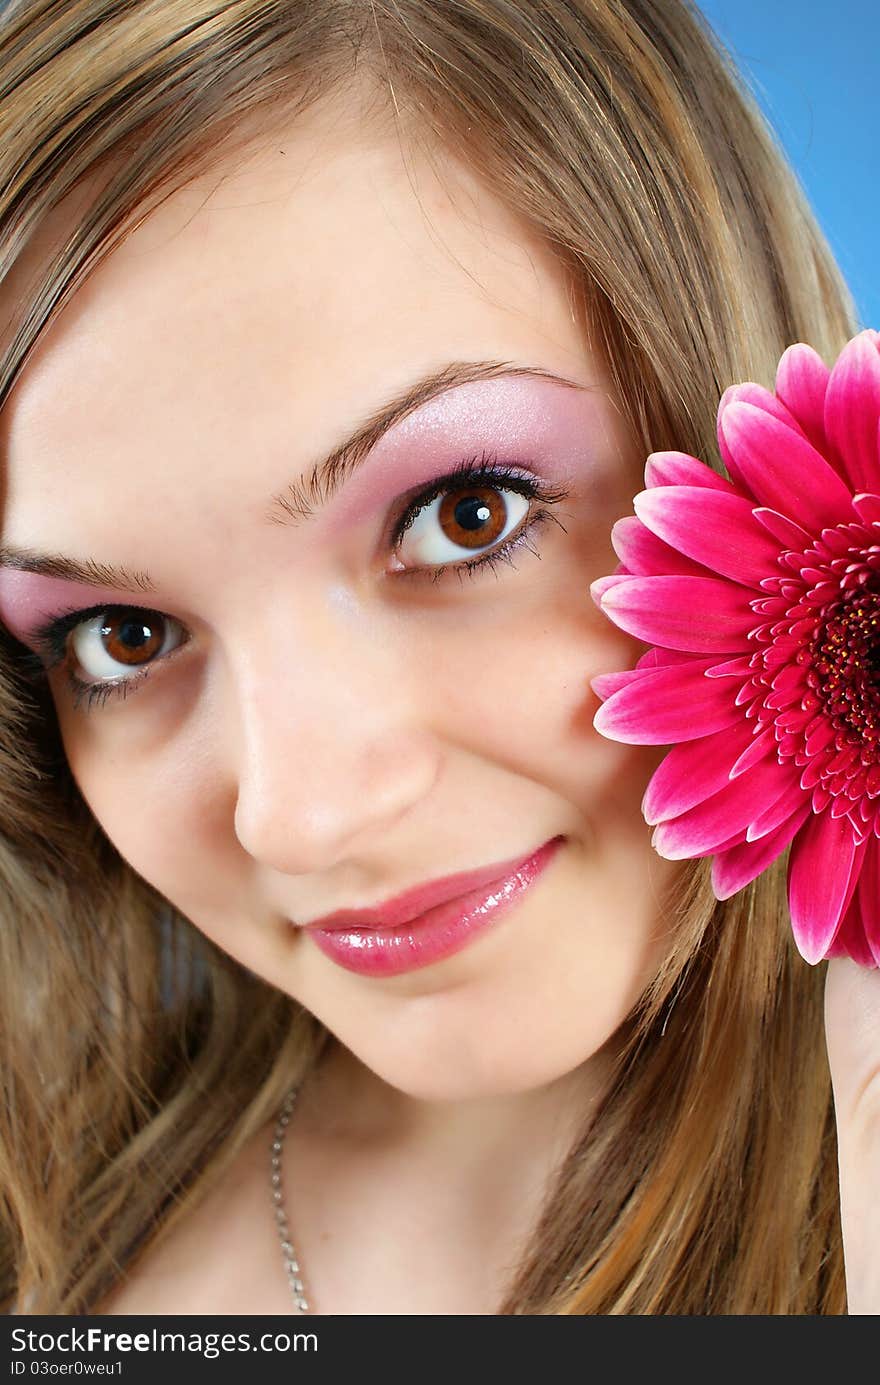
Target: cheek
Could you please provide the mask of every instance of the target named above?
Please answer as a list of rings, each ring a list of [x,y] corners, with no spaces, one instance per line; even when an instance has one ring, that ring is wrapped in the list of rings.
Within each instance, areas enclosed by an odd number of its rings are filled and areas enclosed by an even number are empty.
[[[170,790],[161,777],[151,773],[138,773],[128,778],[105,765],[94,765],[74,775],[85,801],[120,855],[145,879],[188,916],[195,918],[208,895],[203,895],[201,887],[206,884],[204,848],[199,839],[196,793],[182,795],[179,790]],[[210,893],[216,892],[216,880]]]
[[[612,625],[584,592],[584,578],[560,582],[558,574],[547,579],[543,590],[534,583],[524,584],[518,600],[483,609],[480,621],[463,620],[458,628],[438,633],[417,652],[416,661],[432,671],[420,694],[442,744],[467,748],[483,765],[550,792],[557,806],[561,798],[589,817],[600,813],[607,829],[638,828],[640,839],[651,836],[640,814],[641,797],[653,772],[668,751],[668,746],[634,746],[612,741],[595,730],[592,720],[601,703],[589,683],[599,673],[632,668],[645,647]],[[489,799],[499,790],[487,780],[484,788]]]
[[[212,937],[211,919],[233,913],[244,900],[233,893],[244,856],[231,829],[235,798],[231,782],[223,779],[215,737],[194,735],[182,719],[178,728],[172,718],[157,718],[149,707],[140,708],[134,701],[106,712],[76,713],[61,693],[56,698],[59,727],[70,771],[86,804],[120,855],[147,881],[192,920]]]

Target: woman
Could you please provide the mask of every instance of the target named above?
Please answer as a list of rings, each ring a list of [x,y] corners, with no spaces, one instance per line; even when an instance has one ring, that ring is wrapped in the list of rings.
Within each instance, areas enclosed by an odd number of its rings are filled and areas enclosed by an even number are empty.
[[[848,1238],[845,1285],[833,1102],[823,1028],[824,967],[807,968],[792,946],[779,863],[722,904],[711,895],[707,860],[665,862],[652,851],[639,803],[663,750],[612,744],[594,731],[592,676],[631,665],[640,649],[597,612],[588,587],[615,564],[608,533],[640,486],[647,451],[677,447],[714,463],[714,408],[727,382],[768,377],[783,347],[800,338],[831,357],[853,329],[847,293],[788,171],[694,14],[673,0],[276,5],[163,0],[124,9],[96,0],[49,7],[23,0],[3,19],[3,312],[2,827],[4,1307],[22,1313],[845,1313],[871,1310],[870,1255]],[[847,1238],[864,1211],[865,1159],[841,1182]],[[872,994],[853,963],[838,963],[843,1002]],[[861,1074],[838,1020],[840,1093]]]

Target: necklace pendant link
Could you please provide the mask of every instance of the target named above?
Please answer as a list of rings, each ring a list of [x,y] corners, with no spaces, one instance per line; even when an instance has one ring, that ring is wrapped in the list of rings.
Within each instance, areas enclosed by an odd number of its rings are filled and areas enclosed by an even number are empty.
[[[270,1187],[273,1209],[280,1240],[280,1245],[289,1285],[296,1311],[307,1313],[310,1307],[304,1296],[304,1286],[299,1263],[290,1236],[288,1222],[283,1199],[281,1164],[284,1140],[292,1109],[295,1103],[298,1089],[293,1087],[286,1096],[279,1112],[271,1144],[270,1175]]]

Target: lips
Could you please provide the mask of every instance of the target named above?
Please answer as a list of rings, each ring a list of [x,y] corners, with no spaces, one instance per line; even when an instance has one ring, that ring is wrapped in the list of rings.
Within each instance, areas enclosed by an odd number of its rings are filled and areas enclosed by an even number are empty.
[[[565,839],[557,835],[528,856],[449,876],[411,889],[374,908],[336,911],[313,921],[302,930],[311,937],[321,951],[344,968],[367,975],[386,976],[423,967],[455,953],[495,923],[532,887]]]
[[[430,909],[507,877],[519,868],[528,857],[518,856],[488,866],[443,877],[411,888],[380,905],[357,909],[345,909],[332,912],[312,920],[306,927],[326,931],[341,929],[382,929],[395,928],[419,917]]]

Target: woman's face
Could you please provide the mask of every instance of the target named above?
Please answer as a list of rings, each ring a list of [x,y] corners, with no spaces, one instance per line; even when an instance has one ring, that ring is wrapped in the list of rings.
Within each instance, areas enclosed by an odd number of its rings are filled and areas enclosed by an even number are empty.
[[[2,424],[6,474],[4,544],[93,564],[100,586],[11,569],[0,570],[0,618],[25,645],[45,618],[83,611],[49,680],[67,755],[82,796],[122,856],[220,948],[307,1007],[382,1079],[414,1097],[452,1098],[526,1090],[570,1072],[605,1044],[652,973],[664,946],[661,895],[677,865],[655,856],[639,804],[664,748],[625,747],[596,733],[591,676],[633,664],[642,648],[604,618],[588,595],[590,582],[616,566],[609,530],[642,485],[642,466],[554,259],[455,161],[401,153],[398,138],[351,124],[343,107],[327,102],[247,161],[237,160],[171,197],[94,274],[46,335],[11,396]],[[499,891],[507,909],[456,912],[425,932],[317,934],[304,926],[325,913],[373,906],[436,878],[522,859],[556,837],[564,838],[526,889]],[[467,462],[497,468],[478,485],[450,479],[438,497],[427,494],[435,480]],[[68,671],[87,683],[121,679],[89,704],[68,687]],[[413,390],[422,400],[386,429],[385,410]],[[524,534],[527,539],[495,564],[462,567]]]

